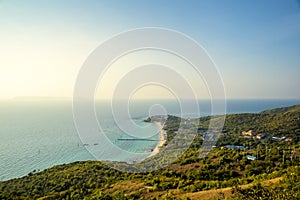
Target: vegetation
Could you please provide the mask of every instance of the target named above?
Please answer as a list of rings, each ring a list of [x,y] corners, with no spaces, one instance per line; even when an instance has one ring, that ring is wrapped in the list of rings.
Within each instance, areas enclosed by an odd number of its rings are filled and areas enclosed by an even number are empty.
[[[172,164],[165,168],[147,173],[131,173],[121,172],[109,167],[105,163],[94,161],[77,162],[53,167],[38,173],[30,173],[25,177],[11,180],[0,183],[0,199],[186,199],[195,197],[199,192],[208,190],[212,191],[219,188],[229,188],[231,195],[218,194],[218,199],[300,199],[300,193],[300,142],[300,111],[298,106],[267,111],[256,114],[235,114],[227,116],[223,131],[215,148],[204,158],[199,158],[203,137],[209,125],[210,117],[201,117],[197,134],[192,144],[186,152]],[[167,140],[169,145],[176,136],[181,119],[173,116],[169,116],[165,126],[167,133]],[[251,130],[266,135],[265,139],[259,139],[254,136],[244,136],[241,132]],[[245,150],[225,148],[228,144],[246,146]],[[280,181],[270,185],[265,185],[261,182],[279,177]],[[157,157],[152,157],[144,161],[145,164],[155,158],[157,164],[164,162]],[[172,157],[172,153],[163,147],[162,152]],[[119,163],[115,162],[110,164],[126,167],[126,163]],[[256,160],[247,160],[247,155],[255,156]],[[274,141],[272,137],[285,138]],[[247,185],[247,187],[240,186]]]
[[[274,114],[288,112],[299,112],[300,110],[300,105],[293,105],[295,106],[285,107],[277,108],[269,110],[262,111],[261,114]]]
[[[230,199],[235,200],[251,199],[252,200],[266,200],[273,199],[271,200],[293,199],[300,199],[300,178],[299,180],[300,174],[300,168],[299,166],[291,168],[288,168],[287,172],[283,175],[283,179],[279,182],[272,185],[264,186],[260,183],[257,183],[252,186],[245,189],[242,189],[242,188],[238,186],[234,187],[232,191],[232,195]]]

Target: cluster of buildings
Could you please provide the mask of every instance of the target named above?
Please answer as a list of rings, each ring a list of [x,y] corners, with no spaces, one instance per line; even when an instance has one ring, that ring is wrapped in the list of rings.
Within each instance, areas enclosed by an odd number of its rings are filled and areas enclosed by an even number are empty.
[[[256,133],[252,130],[247,130],[249,131],[243,131],[242,134],[245,138],[249,138],[262,139],[266,138],[266,134]],[[283,141],[292,141],[292,137],[290,136],[288,137],[272,137],[271,140],[274,141],[278,141],[276,142]],[[246,148],[244,146],[232,145],[227,145],[222,147],[223,148],[244,150],[245,152]],[[255,156],[251,155],[246,155],[247,160],[256,160],[259,159]]]
[[[248,130],[250,131],[245,132],[247,131],[243,131],[242,134],[243,135],[246,137],[256,137],[258,139],[264,139],[266,136],[265,135],[260,133],[258,134],[253,131],[254,130]]]
[[[249,138],[253,138],[253,137],[257,139],[262,139],[266,138],[266,135],[259,133],[258,134],[253,131],[254,130],[250,130],[248,131],[243,131],[242,134],[244,137]],[[292,141],[292,137],[291,136],[287,137],[283,136],[285,137],[272,137],[271,140],[277,142],[281,141],[285,141],[287,142]]]
[[[237,149],[245,151],[245,147],[243,146],[231,145],[227,145],[222,148],[228,149],[226,148],[233,149]],[[252,155],[248,155],[246,156],[247,160],[257,160],[257,157]]]

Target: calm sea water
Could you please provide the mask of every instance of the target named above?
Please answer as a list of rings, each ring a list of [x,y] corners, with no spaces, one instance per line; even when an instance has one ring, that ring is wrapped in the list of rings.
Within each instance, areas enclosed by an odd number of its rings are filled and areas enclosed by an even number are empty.
[[[71,101],[24,100],[0,101],[0,181],[23,176],[34,170],[41,170],[55,165],[82,160],[92,160],[96,159],[85,149],[88,148],[100,153],[103,160],[124,160],[124,156],[128,156],[127,154],[111,155],[109,147],[96,140],[92,143],[86,144],[82,143],[74,125]],[[96,102],[96,112],[101,122],[101,127],[110,141],[115,145],[128,152],[137,153],[149,153],[156,146],[158,137],[157,129],[154,124],[144,123],[143,119],[150,115],[161,111],[161,107],[156,104],[162,105],[167,113],[178,115],[181,111],[178,103],[174,101],[162,100],[150,100],[144,101],[140,100],[129,104],[129,114],[133,123],[144,130],[143,133],[149,138],[154,140],[140,141],[127,141],[119,140],[117,138],[128,137],[115,123],[110,112],[110,108],[106,106],[103,102]],[[227,100],[227,113],[259,112],[266,109],[300,104],[300,100]],[[205,100],[199,101],[200,113],[202,116],[210,114],[211,109],[210,102]],[[191,111],[184,113],[184,117],[198,117],[199,113]]]

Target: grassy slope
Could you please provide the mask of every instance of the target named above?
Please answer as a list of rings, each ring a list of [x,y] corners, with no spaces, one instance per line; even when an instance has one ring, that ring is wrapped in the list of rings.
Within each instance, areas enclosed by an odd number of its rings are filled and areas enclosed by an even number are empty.
[[[231,196],[232,188],[233,187],[226,187],[228,188],[216,189],[210,190],[197,192],[193,193],[187,193],[182,195],[178,195],[179,198],[189,197],[192,200],[213,200],[218,199],[218,197],[222,196],[222,192],[224,196],[225,197],[227,198]],[[273,185],[277,183],[284,178],[282,177],[278,177],[276,178],[264,181],[261,182],[262,185],[267,186]],[[248,184],[242,185],[240,187],[243,189],[250,188],[248,187],[255,185],[252,183]]]

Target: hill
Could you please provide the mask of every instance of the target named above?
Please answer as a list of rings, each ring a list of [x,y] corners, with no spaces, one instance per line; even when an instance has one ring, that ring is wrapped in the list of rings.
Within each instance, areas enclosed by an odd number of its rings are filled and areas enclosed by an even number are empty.
[[[289,112],[299,112],[300,110],[300,105],[292,105],[294,106],[285,107],[277,108],[269,110],[266,110],[259,113],[263,114],[275,114]]]
[[[229,198],[234,199],[300,199],[300,166],[300,145],[299,141],[300,129],[300,113],[297,107],[281,108],[282,112],[276,111],[271,113],[263,112],[256,114],[233,114],[227,116],[223,131],[216,147],[204,158],[199,158],[199,154],[204,135],[208,128],[210,117],[201,117],[198,129],[198,133],[189,149],[173,163],[165,168],[148,173],[131,173],[121,172],[109,167],[104,162],[94,161],[76,162],[52,167],[41,172],[32,172],[24,177],[10,180],[0,183],[0,199],[134,199],[197,199],[206,194],[212,194],[219,199]],[[168,143],[175,137],[181,118],[170,115],[165,125]],[[241,133],[250,129],[254,132],[265,134],[264,138],[258,139],[256,135],[250,136]],[[226,148],[226,145],[243,145],[244,150],[233,148]],[[272,185],[263,183],[276,178],[277,182]],[[112,164],[126,167],[125,163],[117,163]],[[254,160],[248,159],[248,155],[256,156]],[[219,188],[223,188],[226,194],[222,194]],[[158,163],[163,161],[150,157]],[[273,141],[273,137],[278,138],[286,138]],[[206,193],[202,191],[211,191]]]

